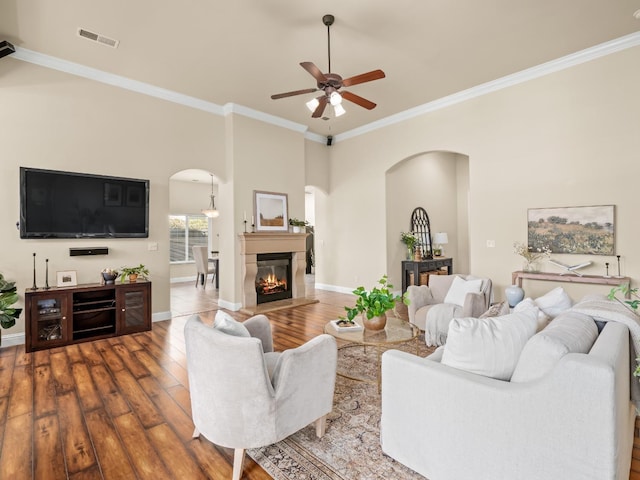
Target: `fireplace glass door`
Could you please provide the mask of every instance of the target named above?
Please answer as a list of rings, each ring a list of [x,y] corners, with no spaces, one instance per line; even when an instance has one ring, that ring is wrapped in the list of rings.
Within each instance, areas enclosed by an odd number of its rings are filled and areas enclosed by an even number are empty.
[[[257,254],[257,273],[255,282],[257,297],[257,304],[279,300],[292,298],[291,281],[291,253],[268,253],[268,254]]]

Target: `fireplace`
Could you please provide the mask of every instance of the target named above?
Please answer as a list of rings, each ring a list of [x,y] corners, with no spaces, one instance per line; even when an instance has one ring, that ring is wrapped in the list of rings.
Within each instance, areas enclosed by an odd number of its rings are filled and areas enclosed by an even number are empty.
[[[257,304],[292,298],[291,279],[291,264],[292,256],[290,252],[287,253],[269,253],[257,254],[257,270],[255,283]]]
[[[267,309],[276,308],[282,304],[296,305],[317,302],[317,300],[311,301],[305,297],[306,233],[287,233],[257,232],[239,234],[241,260],[242,270],[241,274],[242,294],[242,311],[252,315]],[[260,303],[260,309],[256,308],[258,304],[256,282],[259,278],[264,277],[263,273],[258,273],[259,266],[257,262],[262,261],[262,254],[284,254],[289,264],[289,271],[286,278],[286,284],[289,291],[287,297],[277,302],[275,296],[269,296],[266,303]],[[275,275],[281,279],[283,275]]]

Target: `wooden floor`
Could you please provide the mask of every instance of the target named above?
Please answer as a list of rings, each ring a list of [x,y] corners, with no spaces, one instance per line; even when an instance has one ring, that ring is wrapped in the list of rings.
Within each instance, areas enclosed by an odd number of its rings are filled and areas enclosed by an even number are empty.
[[[199,312],[204,320],[211,322],[217,308],[217,291],[209,287],[204,291],[190,283],[172,287],[172,311],[179,313],[172,320],[153,323],[153,331],[27,354],[23,346],[3,348],[0,352],[0,479],[179,479],[231,479],[232,451],[215,446],[203,438],[193,440],[183,332],[183,326],[190,313]],[[318,299],[319,303],[270,313],[275,347],[280,350],[297,346],[322,332],[324,324],[343,312],[343,305],[353,303],[352,296],[310,289],[310,296]],[[243,478],[255,480],[272,478],[247,456]],[[640,443],[637,427],[630,480],[640,480]],[[247,315],[230,312],[236,319],[243,320]]]

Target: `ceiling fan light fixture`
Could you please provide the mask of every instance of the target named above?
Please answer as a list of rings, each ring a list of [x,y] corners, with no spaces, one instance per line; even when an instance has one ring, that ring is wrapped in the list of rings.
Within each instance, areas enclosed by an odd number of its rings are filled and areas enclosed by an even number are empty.
[[[334,106],[334,116],[337,117],[338,117],[346,113],[346,111],[343,106],[339,103],[335,105]]]
[[[330,103],[331,103],[334,107],[341,104],[342,102],[342,96],[338,92],[334,90],[334,91],[330,93],[329,98]]]
[[[307,108],[312,112],[314,112],[318,106],[319,104],[319,102],[317,98],[313,98],[313,99],[307,102],[306,103]]]

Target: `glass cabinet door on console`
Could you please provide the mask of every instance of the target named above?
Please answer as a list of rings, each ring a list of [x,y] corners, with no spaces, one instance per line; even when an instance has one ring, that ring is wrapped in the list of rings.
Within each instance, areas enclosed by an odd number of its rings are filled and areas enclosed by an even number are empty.
[[[28,312],[32,320],[30,331],[26,338],[28,351],[32,349],[49,348],[66,344],[69,340],[69,328],[70,314],[68,310],[69,300],[69,296],[64,293],[43,292],[30,295],[26,298]]]
[[[117,293],[118,309],[118,323],[117,327],[119,335],[150,330],[150,282],[137,282],[126,285],[120,286]]]

